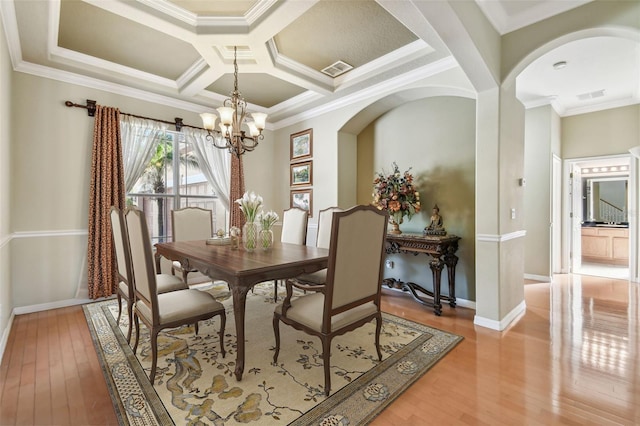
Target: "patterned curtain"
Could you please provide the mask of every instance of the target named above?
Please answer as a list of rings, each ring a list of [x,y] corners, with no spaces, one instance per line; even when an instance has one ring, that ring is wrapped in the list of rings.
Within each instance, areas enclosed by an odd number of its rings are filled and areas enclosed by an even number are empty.
[[[98,105],[95,114],[89,206],[88,231],[88,250],[87,261],[89,298],[94,299],[110,296],[116,292],[117,284],[114,250],[112,241],[109,210],[112,205],[122,209],[125,205],[124,198],[124,179],[120,127],[120,113],[118,109]]]
[[[231,206],[230,211],[230,228],[232,225],[241,229],[245,221],[244,216],[239,206],[235,201],[243,196],[245,190],[242,157],[239,157],[234,154],[231,154],[231,170],[230,193],[230,202]]]

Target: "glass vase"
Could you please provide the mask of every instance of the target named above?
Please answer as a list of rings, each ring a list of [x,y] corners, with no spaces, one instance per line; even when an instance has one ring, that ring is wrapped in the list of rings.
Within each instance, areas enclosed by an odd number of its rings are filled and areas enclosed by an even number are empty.
[[[258,225],[253,222],[248,222],[243,225],[243,231],[242,235],[243,243],[245,250],[250,252],[255,250],[258,244],[258,236],[259,232]]]
[[[267,250],[268,250],[272,247],[274,239],[272,230],[270,229],[262,229],[259,234],[259,243],[262,249],[266,251]]]

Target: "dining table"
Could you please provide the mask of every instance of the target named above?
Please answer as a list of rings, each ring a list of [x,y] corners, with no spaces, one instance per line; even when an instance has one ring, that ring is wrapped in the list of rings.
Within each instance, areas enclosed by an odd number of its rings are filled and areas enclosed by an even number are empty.
[[[237,249],[231,245],[217,245],[207,244],[207,240],[165,242],[155,244],[156,251],[155,256],[157,270],[160,270],[160,259],[164,257],[172,261],[177,261],[185,268],[196,269],[212,279],[225,281],[229,286],[232,298],[237,340],[237,346],[235,376],[237,380],[241,381],[244,369],[245,357],[245,309],[247,292],[256,284],[267,281],[292,278],[302,274],[311,273],[326,268],[328,261],[328,250],[311,246],[276,242],[267,250],[258,249],[253,251],[248,251],[241,246]]]

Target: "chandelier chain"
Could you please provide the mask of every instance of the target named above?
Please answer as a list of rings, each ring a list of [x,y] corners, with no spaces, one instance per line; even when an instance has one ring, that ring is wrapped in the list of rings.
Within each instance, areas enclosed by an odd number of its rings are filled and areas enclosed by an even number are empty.
[[[234,93],[238,93],[238,73],[237,54],[237,46],[234,46]]]
[[[264,138],[262,132],[265,127],[266,113],[252,113],[253,120],[245,123],[246,107],[246,102],[241,96],[238,89],[238,77],[237,46],[234,46],[234,88],[230,98],[225,99],[222,107],[218,109],[221,121],[220,130],[215,129],[215,122],[217,118],[215,115],[208,113],[201,114],[207,131],[207,139],[210,140],[213,146],[220,149],[225,149],[238,157],[247,152],[253,151],[257,146],[259,141]],[[250,136],[240,127],[244,124],[248,125],[251,134]],[[218,142],[222,143],[220,146]]]

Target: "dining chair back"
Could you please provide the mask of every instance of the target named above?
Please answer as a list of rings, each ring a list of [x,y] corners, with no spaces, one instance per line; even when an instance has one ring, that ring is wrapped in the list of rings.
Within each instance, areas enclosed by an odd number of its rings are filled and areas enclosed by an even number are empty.
[[[128,323],[127,342],[130,343],[132,328],[132,305],[131,301],[134,300],[134,290],[129,278],[132,277],[128,246],[128,238],[122,210],[114,206],[110,207],[110,221],[116,259],[117,269],[118,285],[117,289],[118,311],[117,323],[120,322],[122,311],[122,299],[126,300],[128,315]]]
[[[173,241],[201,240],[211,238],[213,234],[212,214],[212,210],[205,209],[198,207],[186,207],[184,208],[171,211],[172,235]],[[197,272],[197,269],[191,268],[185,268],[178,262],[174,261],[172,264],[172,271],[178,271],[182,273],[182,277],[185,283],[188,283],[188,273]]]
[[[116,257],[118,280],[117,296],[118,302],[118,313],[117,322],[120,322],[122,311],[122,299],[126,301],[127,307],[128,321],[127,342],[129,343],[131,339],[133,319],[132,313],[135,296],[135,283],[132,270],[131,253],[129,245],[129,237],[123,211],[113,205],[110,209],[110,219]],[[184,281],[179,278],[169,274],[156,274],[157,293],[164,293],[188,288]]]
[[[293,207],[283,212],[282,225],[281,242],[301,245],[305,245],[306,241],[308,221],[308,211],[295,207]],[[278,285],[278,280],[274,280],[274,301],[277,301]]]
[[[318,218],[318,223],[316,243],[316,247],[328,249],[330,245],[331,232],[333,217],[333,213],[343,211],[343,209],[336,207],[330,207],[319,211]]]
[[[333,218],[333,213],[343,211],[343,209],[336,207],[330,207],[319,211],[318,218],[318,223],[316,243],[316,247],[328,249],[330,245],[332,224]],[[303,274],[297,277],[296,278],[300,281],[319,285],[325,283],[326,280],[327,268],[310,273]]]
[[[280,347],[279,323],[282,322],[304,332],[319,337],[322,343],[325,381],[325,395],[329,395],[331,386],[330,369],[330,358],[331,342],[334,337],[355,329],[375,319],[376,320],[375,343],[378,359],[382,358],[379,339],[382,321],[380,303],[385,242],[388,214],[372,206],[361,205],[333,214],[326,283],[320,286],[301,283],[295,278],[286,281],[287,295],[283,303],[275,308],[273,322],[276,345],[273,363],[277,363]],[[313,290],[316,292],[293,298],[293,287]]]
[[[306,244],[307,229],[308,221],[308,211],[295,207],[293,207],[283,212],[282,227],[281,242],[303,245]]]
[[[125,220],[129,235],[129,244],[131,256],[132,271],[134,279],[135,301],[133,310],[136,335],[133,351],[135,355],[139,339],[139,320],[143,321],[149,331],[152,354],[152,365],[150,375],[150,380],[153,385],[157,363],[157,342],[158,334],[162,329],[194,324],[195,333],[198,333],[198,321],[220,316],[221,323],[219,335],[221,353],[224,358],[225,352],[223,339],[226,320],[225,307],[209,293],[194,289],[185,289],[159,294],[154,265],[154,257],[144,213],[135,208],[130,208],[125,215]]]

